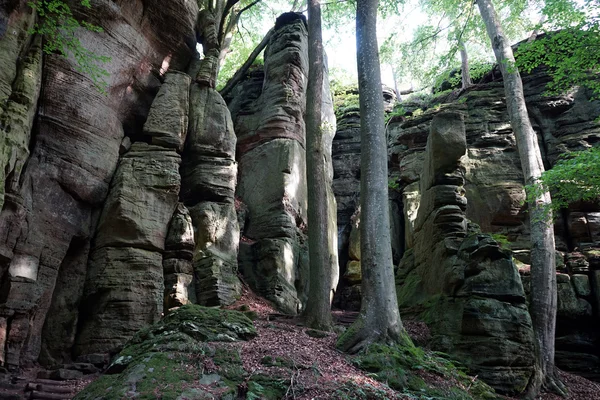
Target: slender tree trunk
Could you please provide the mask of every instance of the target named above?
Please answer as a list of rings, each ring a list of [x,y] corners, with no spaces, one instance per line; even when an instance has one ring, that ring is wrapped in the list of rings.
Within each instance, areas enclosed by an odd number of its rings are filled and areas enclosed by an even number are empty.
[[[468,56],[467,52],[466,47],[463,41],[459,37],[458,44],[460,49],[461,63],[462,89],[466,89],[472,85],[472,80],[470,74]]]
[[[527,41],[528,43],[533,41],[536,40],[536,39],[539,34],[540,30],[545,22],[547,17],[546,15],[542,15],[536,27],[532,32],[529,37]]]
[[[305,312],[306,324],[314,329],[328,330],[332,329],[332,322],[330,306],[331,281],[330,260],[328,241],[329,226],[327,189],[326,185],[327,179],[326,157],[323,151],[322,98],[323,90],[324,60],[322,38],[320,0],[308,0],[308,22],[309,44],[308,48],[309,64],[309,77],[307,91],[306,125],[307,143],[306,147],[307,155],[308,220],[308,230],[310,277],[309,294]]]
[[[391,67],[394,84],[394,88],[396,92],[397,100],[398,101],[402,101],[400,91],[398,85],[397,73],[396,70],[393,65],[390,64],[390,68]]]
[[[393,269],[389,222],[387,146],[384,125],[384,116],[380,66],[376,33],[376,24],[378,0],[357,0],[356,32],[357,38],[357,57],[361,127],[361,219],[360,224],[361,242],[362,302],[358,319],[339,339],[337,345],[341,350],[353,353],[361,350],[373,342],[411,343],[403,328],[399,313],[395,288]]]
[[[530,312],[532,317],[536,346],[534,373],[530,380],[527,390],[527,396],[533,398],[539,393],[542,385],[549,390],[563,393],[563,387],[557,377],[554,363],[555,345],[555,333],[557,301],[555,263],[555,248],[552,224],[543,219],[543,210],[551,201],[549,193],[544,193],[528,204],[531,222],[531,299]],[[532,184],[538,181],[544,169],[536,135],[530,123],[524,98],[523,87],[519,72],[516,66],[512,49],[503,31],[498,17],[490,0],[476,0],[503,77],[508,112],[515,135],[525,181],[526,184]]]

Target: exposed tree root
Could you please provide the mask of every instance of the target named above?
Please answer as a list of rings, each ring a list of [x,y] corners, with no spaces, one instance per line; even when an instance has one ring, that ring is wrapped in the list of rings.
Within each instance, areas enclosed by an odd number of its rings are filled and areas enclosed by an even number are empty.
[[[562,397],[566,397],[567,393],[567,388],[560,380],[555,370],[544,376],[542,369],[537,364],[530,379],[525,392],[522,398],[533,400],[543,391],[561,396]]]
[[[553,393],[562,397],[566,397],[568,393],[567,389],[563,382],[559,379],[558,375],[555,371],[547,376],[546,377],[541,388],[546,392]]]
[[[336,346],[341,351],[351,354],[355,354],[365,349],[370,345],[374,343],[386,344],[391,346],[398,345],[407,345],[414,346],[412,342],[403,328],[397,326],[377,327],[376,324],[366,323],[364,315],[359,315],[359,318],[349,327],[347,331],[342,334],[338,340]]]

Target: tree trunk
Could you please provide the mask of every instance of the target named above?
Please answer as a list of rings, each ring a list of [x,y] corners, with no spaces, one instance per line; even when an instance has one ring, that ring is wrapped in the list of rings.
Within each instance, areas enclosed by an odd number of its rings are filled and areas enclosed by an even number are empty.
[[[394,83],[394,88],[396,92],[397,99],[398,101],[402,101],[401,94],[398,85],[397,73],[396,70],[393,65],[390,64],[391,69],[392,71],[392,75]]]
[[[327,177],[326,157],[323,151],[323,133],[322,110],[324,62],[322,38],[320,0],[308,0],[308,22],[309,44],[308,48],[309,64],[309,76],[307,90],[306,131],[308,210],[308,234],[310,275],[309,294],[305,314],[307,326],[317,329],[326,330],[331,330],[332,324],[330,305],[331,282],[330,261],[328,238],[330,220],[326,185]]]
[[[472,81],[469,68],[468,56],[464,42],[459,37],[458,44],[460,48],[461,64],[462,89],[466,89],[472,85]]]
[[[555,347],[556,303],[557,290],[555,268],[555,249],[552,223],[543,219],[544,209],[551,201],[549,193],[544,193],[529,203],[531,240],[531,298],[530,311],[532,318],[536,347],[534,373],[531,378],[527,390],[527,396],[533,398],[539,393],[543,384],[547,390],[563,392],[563,387],[557,377],[554,362]],[[530,123],[525,102],[522,82],[516,66],[512,49],[503,31],[498,17],[490,0],[476,0],[503,77],[507,106],[512,128],[515,135],[525,181],[526,184],[532,184],[538,181],[544,169],[536,135]]]
[[[353,353],[361,350],[373,342],[396,343],[403,341],[410,343],[402,324],[399,313],[396,296],[393,269],[389,222],[387,147],[384,125],[384,116],[380,66],[376,33],[376,24],[378,0],[358,0],[356,23],[358,79],[361,123],[361,217],[360,226],[361,242],[362,302],[358,319],[339,339],[337,345],[341,350]]]

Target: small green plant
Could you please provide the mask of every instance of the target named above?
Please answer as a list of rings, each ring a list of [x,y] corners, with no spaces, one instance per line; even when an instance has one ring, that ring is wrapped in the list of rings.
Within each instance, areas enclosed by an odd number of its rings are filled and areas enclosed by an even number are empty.
[[[350,108],[359,108],[359,101],[358,88],[356,85],[344,86],[338,86],[333,90],[334,108],[337,118],[339,118]]]
[[[402,105],[395,105],[393,111],[385,114],[385,123],[389,122],[392,118],[396,117],[400,117],[406,115],[406,111]]]
[[[542,211],[541,218],[546,221],[552,220],[552,214],[557,215],[560,209],[565,208],[571,203],[579,201],[598,202],[600,198],[600,147],[593,147],[586,150],[564,154],[556,163],[553,168],[544,172],[537,183],[526,186],[527,202],[531,202],[547,191],[551,193],[552,203]]]
[[[491,236],[502,248],[509,249],[510,247],[510,242],[507,237],[506,235],[497,233],[492,233]]]
[[[397,180],[390,178],[388,181],[388,187],[390,190],[399,191],[400,191],[400,187],[398,182],[397,181]]]
[[[102,32],[102,28],[93,24],[75,18],[69,5],[62,0],[30,0],[27,4],[37,12],[39,20],[29,32],[31,34],[39,34],[44,36],[44,42],[43,51],[47,54],[57,53],[66,58],[72,57],[75,62],[75,70],[87,76],[101,93],[105,94],[108,84],[105,79],[110,74],[98,65],[110,61],[110,57],[98,55],[83,46],[76,35],[77,29],[84,28],[94,32]],[[90,0],[80,0],[81,6],[91,8]]]

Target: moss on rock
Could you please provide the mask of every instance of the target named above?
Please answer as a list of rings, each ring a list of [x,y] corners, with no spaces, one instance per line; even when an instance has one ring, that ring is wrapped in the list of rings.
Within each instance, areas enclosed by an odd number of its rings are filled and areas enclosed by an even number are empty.
[[[91,384],[75,398],[79,400],[114,400],[132,397],[139,399],[180,399],[183,393],[190,392],[191,398],[235,398],[240,384],[247,378],[238,349],[227,349],[224,344],[209,344],[205,342],[228,342],[253,338],[257,333],[251,321],[241,312],[202,307],[195,305],[186,305],[172,312],[161,321],[138,332],[115,359],[104,376]],[[201,382],[205,371],[202,361],[211,358],[216,370],[214,376],[211,375],[211,391],[207,392]]]
[[[373,344],[353,359],[353,364],[359,368],[369,372],[378,380],[384,382],[394,389],[419,398],[438,399],[462,399],[466,400],[477,399],[494,399],[498,398],[493,389],[484,383],[469,376],[460,368],[440,354],[410,345],[396,346],[391,346],[379,344]],[[428,374],[433,374],[442,378],[441,380],[429,379],[423,379]],[[438,385],[438,381],[444,383]]]

